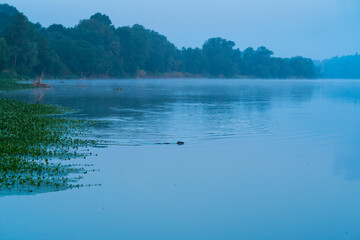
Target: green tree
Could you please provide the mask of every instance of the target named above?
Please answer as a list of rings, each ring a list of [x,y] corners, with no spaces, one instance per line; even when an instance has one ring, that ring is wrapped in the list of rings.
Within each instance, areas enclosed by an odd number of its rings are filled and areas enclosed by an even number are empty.
[[[31,74],[33,70],[39,63],[38,58],[39,53],[37,43],[33,40],[35,29],[34,27],[22,13],[16,13],[12,18],[10,22],[7,26],[4,31],[4,35],[5,39],[9,46],[11,63],[12,67],[18,72],[24,74]]]
[[[234,50],[235,43],[221,38],[213,38],[206,41],[203,46],[203,52],[207,59],[208,63],[208,70],[212,75],[217,76],[223,75],[229,77],[235,75],[237,72],[238,67],[234,58],[235,57]]]
[[[8,51],[8,47],[6,42],[4,38],[0,38],[0,71],[2,71],[6,69],[8,65],[8,56],[9,52]]]
[[[191,49],[193,48],[183,48],[181,52],[183,65],[182,71],[184,71],[188,73],[197,74],[205,74],[207,73],[207,69],[208,63],[207,59],[203,53],[203,51],[199,48]]]
[[[154,31],[147,29],[141,25],[136,24],[131,27],[123,27],[115,28],[108,16],[97,12],[88,19],[81,20],[75,27],[67,28],[61,25],[55,24],[45,29],[39,24],[33,24],[21,13],[11,6],[0,4],[0,31],[4,41],[0,39],[0,70],[8,67],[21,74],[32,75],[40,74],[44,69],[46,74],[54,77],[75,76],[85,76],[134,77],[143,72],[153,76],[158,76],[167,73],[180,71],[204,76],[223,77],[232,77],[245,76],[257,78],[276,78],[301,77],[310,78],[315,76],[313,60],[300,57],[290,58],[283,58],[273,57],[273,52],[265,47],[260,47],[255,50],[247,47],[243,52],[236,48],[234,42],[221,38],[212,38],[206,41],[201,49],[184,48],[180,50],[164,36]]]

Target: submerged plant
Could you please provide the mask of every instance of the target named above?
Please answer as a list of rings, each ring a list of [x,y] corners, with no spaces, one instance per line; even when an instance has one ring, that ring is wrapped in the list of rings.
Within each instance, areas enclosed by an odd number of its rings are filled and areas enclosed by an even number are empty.
[[[70,109],[54,106],[36,104],[29,104],[19,101],[4,98],[0,98],[0,195],[12,193],[27,192],[55,191],[82,186],[76,183],[79,178],[69,177],[75,174],[79,175],[87,173],[88,169],[85,169],[88,165],[81,166],[63,165],[60,160],[69,160],[76,157],[86,157],[90,152],[84,151],[88,146],[97,144],[95,141],[82,138],[83,132],[86,132],[92,122],[66,118],[61,115],[70,111]]]

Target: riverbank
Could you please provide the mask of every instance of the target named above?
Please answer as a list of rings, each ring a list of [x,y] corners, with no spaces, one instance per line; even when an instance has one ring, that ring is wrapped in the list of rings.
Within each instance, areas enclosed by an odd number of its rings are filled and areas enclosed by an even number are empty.
[[[79,165],[63,164],[63,162],[75,158],[86,158],[90,153],[87,147],[96,143],[82,138],[82,132],[87,132],[92,122],[68,118],[63,115],[73,110],[55,106],[36,104],[29,104],[19,101],[4,98],[0,98],[0,195],[26,193],[57,191],[82,186],[76,183],[78,179],[81,179],[83,174],[86,174],[90,166],[84,165]]]
[[[20,77],[13,73],[0,73],[0,91],[18,90],[31,88],[31,85],[29,84],[18,83],[22,80],[26,80],[29,78],[21,77]]]
[[[127,79],[259,79],[263,80],[270,79],[282,79],[295,80],[304,79],[295,76],[291,76],[280,78],[260,78],[255,76],[247,75],[223,76],[225,75],[213,76],[206,74],[194,74],[183,72],[172,72],[160,74],[149,74],[143,71],[134,75],[116,76],[112,76],[97,74],[99,75],[93,75],[88,77],[73,75],[57,77],[53,76],[46,76],[46,80],[96,80]],[[318,79],[315,77],[313,78],[304,78],[307,79]]]

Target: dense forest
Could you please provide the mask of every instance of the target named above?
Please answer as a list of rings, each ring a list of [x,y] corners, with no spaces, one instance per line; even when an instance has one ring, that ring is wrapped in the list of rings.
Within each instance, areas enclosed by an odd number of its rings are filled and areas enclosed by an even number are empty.
[[[235,43],[221,38],[213,38],[206,41],[201,48],[185,48],[179,49],[164,36],[137,24],[132,26],[118,27],[114,26],[108,16],[98,13],[87,19],[82,20],[75,27],[67,28],[59,24],[55,24],[45,28],[38,23],[31,23],[26,16],[13,7],[3,3],[0,7],[0,72],[11,72],[21,75],[34,77],[44,72],[47,78],[65,78],[80,77],[85,78],[108,77],[165,77],[242,77],[265,78],[315,78],[314,65],[311,59],[301,57],[285,58],[274,57],[273,52],[264,47],[260,47],[256,49],[248,48],[243,51],[235,48]]]
[[[360,79],[360,55],[356,54],[354,55],[345,56],[339,57],[335,57],[330,59],[324,60],[321,62],[316,64],[319,69],[319,77],[326,78],[330,78],[337,79],[341,78],[348,79]]]

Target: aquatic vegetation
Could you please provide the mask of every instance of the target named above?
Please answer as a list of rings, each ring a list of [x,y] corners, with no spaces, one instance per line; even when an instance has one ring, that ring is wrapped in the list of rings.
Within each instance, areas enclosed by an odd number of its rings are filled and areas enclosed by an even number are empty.
[[[87,140],[82,137],[89,127],[93,122],[67,118],[63,114],[68,113],[73,110],[61,107],[37,104],[29,104],[19,101],[4,98],[0,98],[0,195],[12,193],[26,192],[53,191],[61,190],[82,186],[76,183],[79,177],[75,178],[70,176],[86,174],[89,170],[89,165],[65,165],[61,162],[75,158],[84,158],[91,154],[86,147],[97,144],[92,140]]]

